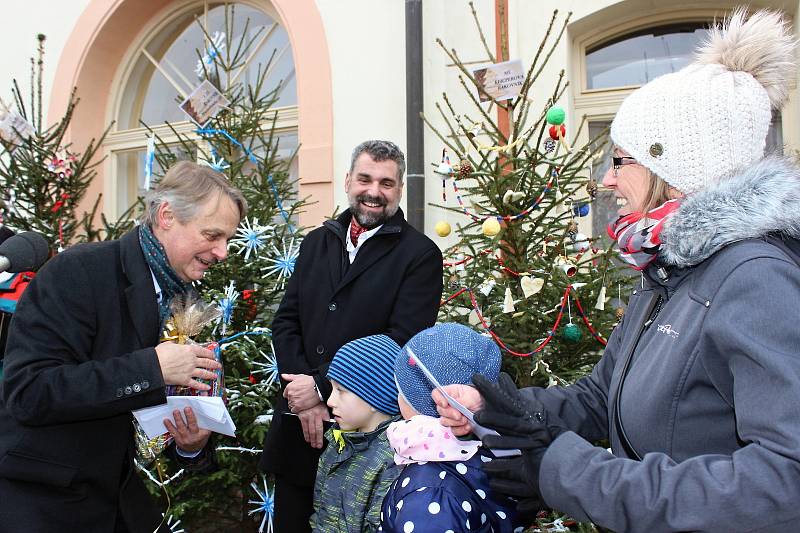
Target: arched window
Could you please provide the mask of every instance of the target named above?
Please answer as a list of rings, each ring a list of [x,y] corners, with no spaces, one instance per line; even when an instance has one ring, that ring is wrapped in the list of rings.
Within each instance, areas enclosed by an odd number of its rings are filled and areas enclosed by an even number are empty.
[[[252,51],[238,76],[248,85],[256,78],[259,69],[270,65],[261,93],[266,93],[282,83],[275,109],[278,113],[276,128],[279,135],[281,152],[288,157],[297,147],[297,96],[293,56],[287,33],[278,22],[278,17],[265,2],[237,2],[223,5],[206,1],[186,4],[155,21],[139,42],[135,43],[119,76],[118,92],[114,97],[113,111],[115,127],[103,143],[108,157],[105,191],[112,197],[106,200],[105,209],[112,217],[121,215],[143,193],[147,132],[145,124],[151,128],[167,143],[176,139],[175,133],[164,123],[169,121],[178,132],[190,134],[196,127],[178,106],[184,97],[201,83],[205,74],[201,62],[206,54],[235,54],[237,50],[229,50],[241,43],[249,43]],[[195,158],[194,152],[181,157]],[[208,41],[215,41],[216,49]],[[176,151],[185,149],[176,145]]]
[[[641,30],[596,45],[587,49],[585,58],[586,72],[586,90],[642,85],[661,75],[679,70],[690,63],[694,49],[708,34],[707,24],[699,22],[680,23]]]

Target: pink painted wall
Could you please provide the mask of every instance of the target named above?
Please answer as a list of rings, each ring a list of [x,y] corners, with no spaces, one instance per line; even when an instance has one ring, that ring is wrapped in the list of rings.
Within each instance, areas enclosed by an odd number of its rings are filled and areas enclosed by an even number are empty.
[[[113,80],[126,52],[138,34],[165,6],[164,0],[92,0],[80,17],[68,40],[59,60],[49,106],[49,117],[61,116],[66,108],[72,87],[77,87],[81,101],[75,112],[67,138],[77,146],[85,146],[93,138],[99,137],[112,117],[107,116]],[[288,32],[295,62],[298,95],[300,148],[299,155],[300,197],[311,196],[316,203],[299,218],[302,225],[318,226],[333,210],[333,135],[330,61],[325,31],[314,0],[273,0],[272,4]],[[83,208],[90,208],[98,194],[104,193],[104,169],[100,165],[97,176],[89,190]]]

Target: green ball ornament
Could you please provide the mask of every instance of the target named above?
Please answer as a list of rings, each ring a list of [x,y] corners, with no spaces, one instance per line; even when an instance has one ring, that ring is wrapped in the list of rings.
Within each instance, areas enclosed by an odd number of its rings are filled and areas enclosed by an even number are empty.
[[[546,120],[548,124],[556,125],[560,125],[564,123],[565,119],[565,112],[563,108],[558,106],[553,106],[547,111],[546,116]]]
[[[572,343],[576,343],[580,341],[582,337],[582,333],[579,327],[574,324],[570,323],[565,325],[562,332],[562,338],[566,341]]]

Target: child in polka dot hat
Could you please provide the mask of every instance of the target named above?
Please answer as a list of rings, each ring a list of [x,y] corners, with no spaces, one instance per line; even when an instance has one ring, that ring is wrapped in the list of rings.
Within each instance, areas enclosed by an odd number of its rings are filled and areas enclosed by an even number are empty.
[[[434,326],[415,335],[406,345],[395,360],[395,378],[398,389],[398,401],[403,420],[390,424],[387,433],[396,464],[404,466],[400,476],[392,485],[383,502],[380,532],[412,532],[451,531],[508,533],[525,529],[515,510],[515,501],[492,491],[482,465],[494,459],[492,453],[481,446],[480,440],[460,440],[446,427],[441,425],[431,395],[433,387],[416,362],[421,362],[441,385],[456,384],[471,384],[471,376],[477,372],[496,382],[499,374],[501,356],[497,344],[463,325],[446,323]]]

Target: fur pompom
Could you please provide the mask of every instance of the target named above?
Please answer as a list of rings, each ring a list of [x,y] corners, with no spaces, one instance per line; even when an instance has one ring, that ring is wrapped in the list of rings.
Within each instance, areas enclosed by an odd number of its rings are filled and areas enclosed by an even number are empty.
[[[739,7],[720,25],[715,25],[710,31],[708,39],[698,51],[697,62],[704,64],[720,64],[731,71],[743,71],[753,76],[766,90],[773,108],[780,108],[787,96],[789,83],[796,75],[795,51],[796,43],[782,15],[774,11],[760,10],[748,17],[744,8]]]

